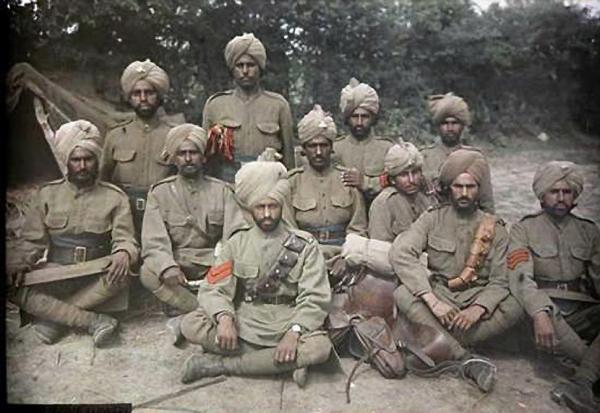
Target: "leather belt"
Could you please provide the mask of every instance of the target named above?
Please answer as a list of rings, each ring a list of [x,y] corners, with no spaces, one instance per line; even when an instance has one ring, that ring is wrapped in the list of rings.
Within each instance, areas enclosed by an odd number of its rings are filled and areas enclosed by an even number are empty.
[[[300,228],[312,234],[321,244],[338,245],[342,245],[345,241],[346,236],[346,232],[345,225],[330,225],[332,226],[318,227],[310,227]]]
[[[61,246],[52,245],[49,250],[48,257],[48,261],[64,265],[79,263],[88,261],[106,256],[110,254],[110,247],[106,245],[101,245],[92,247],[80,246],[65,247]]]
[[[554,281],[536,280],[538,288],[545,289],[554,289],[566,291],[581,292],[582,290],[582,284],[580,278],[572,281],[564,281],[562,282],[558,281]]]
[[[137,212],[141,212],[145,211],[148,189],[149,188],[139,188],[124,186],[123,189],[127,194],[130,200],[131,207],[134,212],[139,211]]]
[[[260,297],[262,296],[253,297],[249,295],[244,296],[244,301],[250,303],[256,303],[273,304],[277,305],[282,304],[289,305],[295,303],[296,297],[285,295],[276,296],[270,297]]]

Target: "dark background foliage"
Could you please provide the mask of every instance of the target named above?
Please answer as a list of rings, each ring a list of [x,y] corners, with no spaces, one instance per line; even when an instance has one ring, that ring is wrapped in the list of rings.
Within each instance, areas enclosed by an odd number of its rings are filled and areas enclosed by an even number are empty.
[[[168,112],[184,112],[189,121],[200,123],[203,104],[212,93],[232,86],[223,56],[224,45],[235,35],[251,31],[264,42],[269,54],[264,82],[267,88],[281,93],[289,98],[296,120],[318,102],[338,117],[339,92],[353,76],[379,90],[382,104],[381,132],[391,134],[403,133],[406,138],[421,142],[427,139],[429,128],[425,102],[426,95],[451,91],[466,98],[475,114],[472,130],[483,138],[493,140],[500,135],[535,135],[545,130],[567,135],[574,131],[600,135],[600,17],[585,9],[565,6],[557,0],[511,0],[506,7],[492,6],[484,12],[469,0],[127,0],[39,0],[32,2],[8,0],[4,6],[10,20],[10,58],[11,62],[28,61],[42,71],[79,71],[94,75],[96,90],[108,99],[120,103],[118,80],[122,69],[133,60],[152,59],[171,75],[172,89],[165,104]]]

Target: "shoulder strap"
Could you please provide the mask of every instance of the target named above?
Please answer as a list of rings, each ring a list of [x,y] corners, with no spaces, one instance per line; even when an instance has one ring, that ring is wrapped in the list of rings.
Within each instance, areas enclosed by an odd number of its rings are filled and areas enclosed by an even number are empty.
[[[495,225],[497,220],[494,214],[485,213],[476,230],[473,241],[470,248],[470,252],[465,263],[465,266],[460,275],[454,278],[448,279],[448,287],[452,290],[458,290],[467,288],[469,283],[477,279],[477,271],[481,266],[485,260],[489,252],[495,236]]]

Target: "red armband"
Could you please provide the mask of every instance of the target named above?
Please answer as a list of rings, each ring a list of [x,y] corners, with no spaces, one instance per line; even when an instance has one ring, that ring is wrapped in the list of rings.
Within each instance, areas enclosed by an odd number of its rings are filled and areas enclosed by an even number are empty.
[[[220,265],[211,267],[209,271],[207,272],[206,279],[209,284],[215,284],[220,281],[232,275],[233,265],[232,260],[228,260]]]

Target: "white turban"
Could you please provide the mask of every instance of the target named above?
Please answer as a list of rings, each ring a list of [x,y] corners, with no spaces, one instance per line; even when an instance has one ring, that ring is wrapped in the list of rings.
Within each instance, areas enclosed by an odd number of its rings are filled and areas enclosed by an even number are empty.
[[[539,167],[534,176],[532,188],[535,194],[541,200],[545,193],[557,182],[564,179],[566,182],[574,192],[574,198],[577,198],[583,189],[584,180],[582,175],[577,170],[577,165],[571,162],[565,161],[550,161]]]
[[[460,121],[464,125],[471,125],[471,115],[467,104],[461,97],[457,96],[450,92],[444,95],[433,95],[428,97],[428,107],[431,114],[434,125],[438,125],[448,117],[454,117]]]
[[[284,208],[286,200],[289,197],[290,189],[285,166],[278,162],[254,161],[243,165],[239,171],[235,174],[235,193],[238,200],[244,209],[249,210],[267,197],[275,200]]]
[[[379,110],[379,98],[377,92],[372,87],[364,83],[360,83],[356,78],[351,78],[348,85],[342,89],[340,99],[340,109],[345,120],[358,108],[362,108],[367,110],[374,114],[378,114]]]
[[[384,158],[384,168],[387,174],[391,176],[395,176],[406,170],[422,167],[424,162],[423,157],[417,148],[412,143],[403,141],[401,143],[393,145],[387,152]]]
[[[184,141],[188,140],[195,144],[203,155],[207,144],[207,135],[204,129],[194,124],[186,123],[172,128],[169,131],[166,138],[163,152],[165,156],[169,158],[171,163],[179,148]]]
[[[234,37],[227,45],[224,52],[226,63],[230,70],[234,68],[237,61],[242,55],[247,54],[253,57],[257,62],[260,68],[264,71],[266,64],[266,59],[267,57],[265,48],[261,41],[255,37],[252,33],[244,33],[243,35]]]
[[[85,120],[76,120],[62,125],[56,132],[55,137],[57,153],[60,158],[59,162],[66,166],[69,157],[75,148],[80,147],[90,151],[99,161],[101,156],[102,150],[100,143],[100,133],[97,127],[90,122]]]
[[[337,130],[334,122],[330,114],[324,111],[323,110],[320,105],[316,104],[310,112],[303,117],[298,124],[298,135],[300,143],[304,144],[317,137],[323,137],[333,142],[337,135]]]
[[[147,59],[144,62],[136,61],[128,65],[121,77],[121,85],[123,92],[128,97],[137,81],[142,80],[148,81],[155,89],[161,97],[165,95],[169,89],[169,78],[166,72],[156,64]]]

